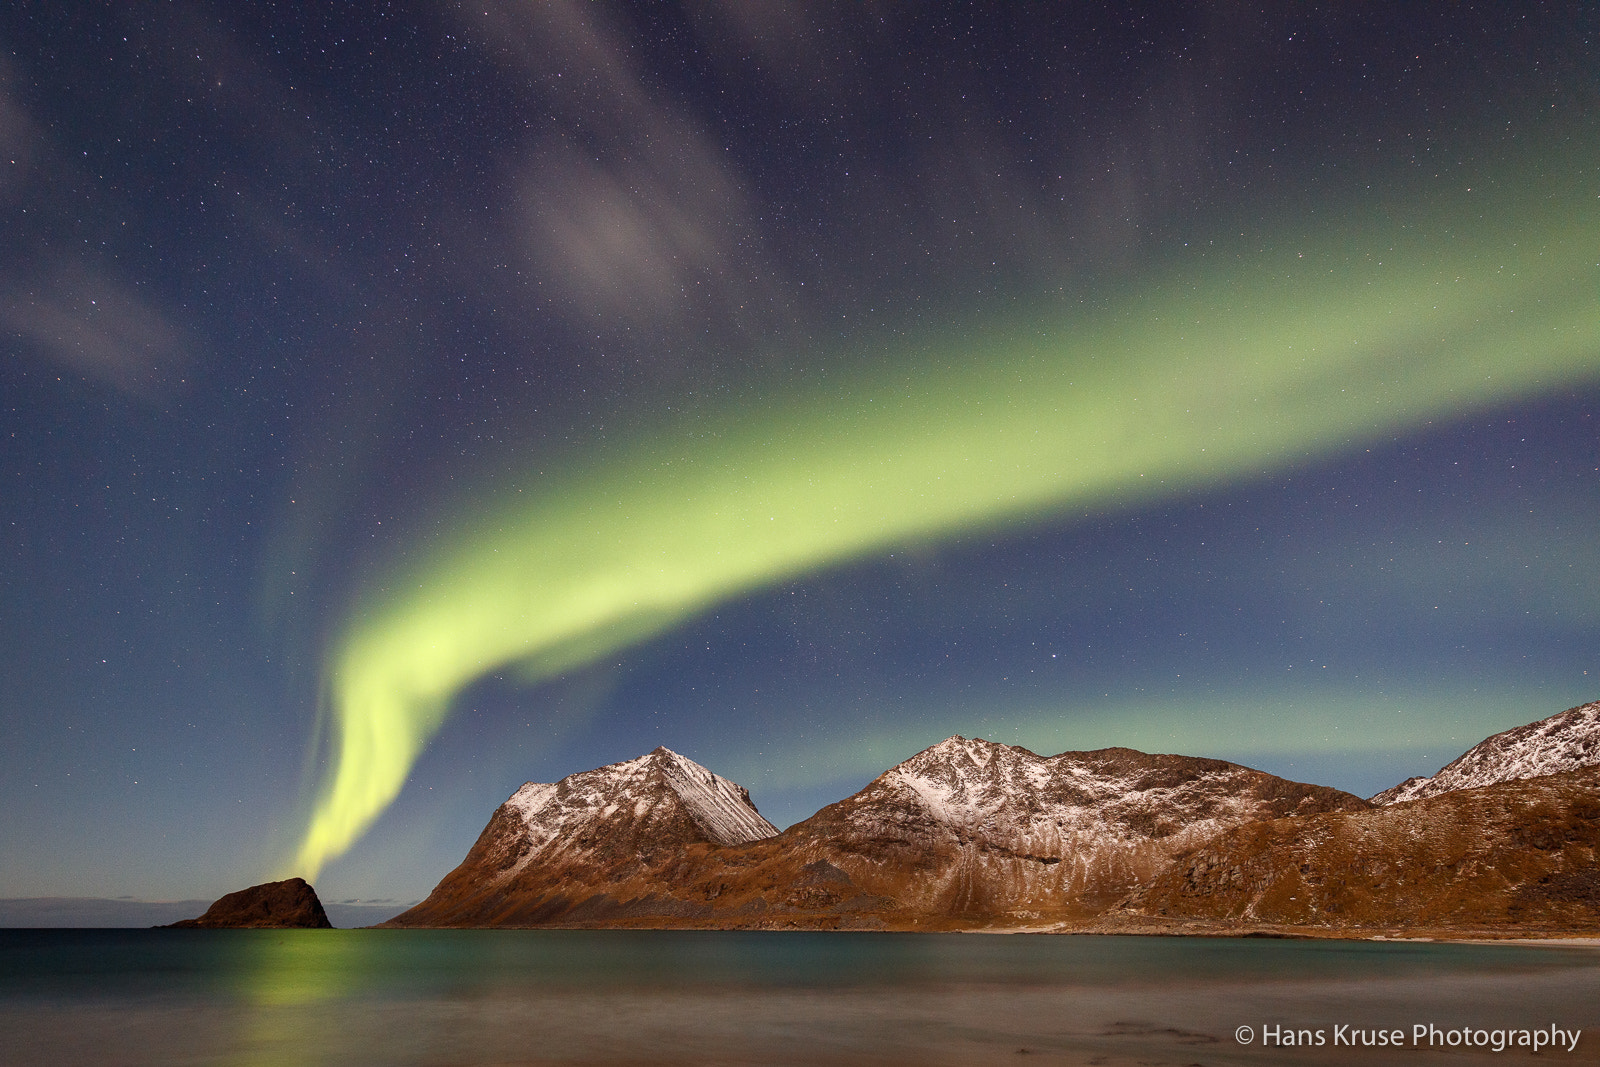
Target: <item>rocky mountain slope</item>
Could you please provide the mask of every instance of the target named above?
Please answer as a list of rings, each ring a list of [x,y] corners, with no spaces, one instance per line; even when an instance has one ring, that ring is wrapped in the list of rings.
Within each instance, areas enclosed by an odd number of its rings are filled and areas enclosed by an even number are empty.
[[[779,834],[755,811],[744,789],[667,750],[549,784],[527,784],[498,810],[464,862],[424,902],[391,922],[401,926],[491,926],[953,929],[1010,928],[1239,930],[1268,926],[1337,933],[1401,930],[1600,931],[1600,707],[1598,701],[1487,739],[1430,779],[1415,779],[1368,802],[1333,789],[1289,781],[1223,761],[1113,749],[1042,757],[1022,748],[954,736],[893,767],[857,793]]]
[[[1098,912],[1133,885],[1152,877],[1180,852],[1226,828],[1259,819],[1365,808],[1359,799],[1332,789],[1295,783],[1223,761],[1150,754],[1119,748],[1042,757],[1023,748],[953,736],[891,769],[854,796],[826,808],[777,839],[794,855],[842,871],[865,897],[882,898],[867,910],[896,925],[1079,917]],[[791,908],[826,902],[811,894],[775,901]],[[849,898],[837,875],[833,893]]]
[[[1442,794],[1453,790],[1474,788],[1513,780],[1526,779],[1600,765],[1600,700],[1575,707],[1551,717],[1488,737],[1431,777],[1414,777],[1370,798],[1373,804],[1388,805]]]
[[[773,836],[778,831],[754,809],[746,789],[663,747],[638,758],[570,776],[554,784],[526,783],[497,810],[461,865],[447,876],[426,900],[387,924],[405,926],[533,925],[622,881],[663,877],[678,866],[689,846],[733,846]]]
[[[1571,771],[1454,790],[1430,797],[1366,810],[1260,822],[1228,830],[1185,855],[1154,880],[1130,893],[1110,914],[1118,920],[1159,919],[1308,927],[1477,929],[1512,926],[1526,932],[1600,930],[1600,766]]]
[[[860,792],[777,835],[754,813],[743,790],[667,750],[548,785],[527,785],[498,810],[466,859],[422,904],[392,921],[392,925],[667,925],[940,928],[997,922],[1081,919],[1099,912],[1170,865],[1172,858],[1224,830],[1254,821],[1366,809],[1367,802],[1334,789],[1295,783],[1223,761],[1113,749],[1042,757],[1020,748],[954,736],[891,769]],[[697,781],[719,782],[719,833],[647,782],[664,761]]]

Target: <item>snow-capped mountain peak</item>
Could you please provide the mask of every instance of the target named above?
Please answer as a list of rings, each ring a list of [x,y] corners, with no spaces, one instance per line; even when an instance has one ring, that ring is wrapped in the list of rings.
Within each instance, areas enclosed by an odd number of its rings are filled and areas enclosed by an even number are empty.
[[[569,776],[555,784],[527,782],[505,803],[520,816],[531,837],[540,841],[571,833],[576,823],[631,814],[636,820],[648,817],[664,802],[677,801],[708,841],[723,845],[739,844],[775,835],[778,831],[753,807],[746,789],[664,746],[640,757]]]
[[[661,774],[693,814],[696,821],[712,841],[725,845],[740,844],[776,835],[777,829],[755,809],[745,788],[712,772],[703,766],[662,746],[650,754],[657,759]]]
[[[1540,777],[1600,764],[1600,701],[1583,704],[1537,722],[1507,730],[1485,739],[1431,777],[1414,777],[1372,797],[1370,802],[1380,805],[1394,804],[1461,789],[1474,788],[1513,780]]]
[[[935,744],[884,773],[860,793],[816,815],[844,839],[866,841],[887,837],[928,842],[928,847],[974,848],[993,856],[1012,856],[1051,867],[1051,879],[1083,883],[1101,868],[1153,869],[1168,853],[1221,828],[1244,821],[1334,809],[1365,808],[1365,802],[1338,791],[1294,783],[1224,761],[1151,754],[1117,748],[1044,757],[1022,747],[957,736]]]

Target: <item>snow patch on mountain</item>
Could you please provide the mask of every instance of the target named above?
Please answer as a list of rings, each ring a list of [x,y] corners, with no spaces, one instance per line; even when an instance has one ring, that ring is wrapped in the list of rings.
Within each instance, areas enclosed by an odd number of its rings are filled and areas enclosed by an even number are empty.
[[[1600,764],[1600,701],[1581,705],[1539,721],[1505,731],[1485,739],[1431,777],[1414,777],[1370,798],[1373,804],[1389,805],[1461,789],[1475,788],[1513,780],[1541,777]]]
[[[518,789],[505,803],[519,814],[525,823],[531,823],[538,813],[547,806],[556,793],[557,786],[553,784],[528,782]]]
[[[779,832],[754,807],[745,788],[662,746],[655,751],[662,756],[660,770],[667,782],[689,809],[696,822],[713,842],[724,845],[741,844],[774,836]]]

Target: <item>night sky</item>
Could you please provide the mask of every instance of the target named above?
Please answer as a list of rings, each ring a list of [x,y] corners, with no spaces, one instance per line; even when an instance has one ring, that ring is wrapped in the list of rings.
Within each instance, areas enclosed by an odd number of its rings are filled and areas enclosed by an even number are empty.
[[[1116,745],[1217,757],[1366,795],[1440,766],[1483,737],[1600,695],[1600,5],[1146,5],[1136,14],[1081,5],[696,0],[681,4],[488,0],[463,4],[10,3],[0,26],[0,896],[208,897],[290,873],[312,877],[325,899],[416,899],[433,887],[513,789],[668,746],[747,786],[764,814],[784,827],[954,732],[1054,752]]]

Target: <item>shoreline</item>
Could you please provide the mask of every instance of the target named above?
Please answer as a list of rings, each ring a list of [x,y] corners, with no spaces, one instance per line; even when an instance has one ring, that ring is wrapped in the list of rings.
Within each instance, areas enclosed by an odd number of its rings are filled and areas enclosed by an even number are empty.
[[[1600,932],[1553,930],[1548,932],[1483,928],[1454,929],[1422,928],[1413,930],[1395,929],[1306,927],[1269,925],[1229,927],[1194,924],[1111,928],[1062,924],[1012,926],[925,928],[895,928],[784,926],[651,926],[647,925],[585,926],[392,926],[385,923],[366,926],[326,928],[343,931],[527,931],[532,930],[604,932],[803,933],[1014,936],[1117,937],[1325,941],[1340,941],[1397,944],[1455,943],[1489,945],[1504,944],[1559,948],[1600,949]],[[111,927],[17,926],[0,927],[0,931],[164,929],[160,927]],[[216,927],[221,930],[244,929],[271,931],[310,929],[302,927]]]
[[[1485,927],[1459,928],[1338,928],[1290,926],[1267,924],[1231,927],[1185,923],[1181,927],[1160,925],[1113,927],[1057,923],[1010,926],[952,926],[933,929],[925,927],[830,927],[801,925],[765,926],[664,925],[522,926],[397,926],[382,924],[358,929],[409,930],[533,930],[798,933],[877,933],[927,935],[1168,937],[1175,938],[1288,940],[1327,940],[1406,944],[1436,943],[1525,944],[1558,947],[1600,948],[1600,931],[1500,929]]]

